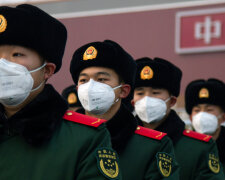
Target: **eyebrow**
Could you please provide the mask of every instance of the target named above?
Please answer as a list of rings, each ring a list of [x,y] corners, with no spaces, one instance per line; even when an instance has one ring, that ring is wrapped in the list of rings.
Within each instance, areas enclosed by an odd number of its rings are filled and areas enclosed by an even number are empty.
[[[135,88],[135,91],[141,90],[145,89],[142,87],[137,87],[139,88]]]

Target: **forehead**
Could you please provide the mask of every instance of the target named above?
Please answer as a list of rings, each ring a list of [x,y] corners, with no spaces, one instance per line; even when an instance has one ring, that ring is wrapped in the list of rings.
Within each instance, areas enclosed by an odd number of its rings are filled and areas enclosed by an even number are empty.
[[[36,51],[32,50],[32,49],[17,45],[0,45],[0,52],[7,52],[16,51],[20,51],[32,53],[39,55],[38,54]]]
[[[210,104],[198,104],[193,107],[194,108],[210,108],[208,107],[220,110],[221,108],[219,106]]]
[[[94,67],[89,67],[84,69],[80,72],[80,76],[84,75],[87,76],[101,75],[105,75],[103,74],[116,78],[118,78],[118,76],[116,72],[112,69],[104,67],[92,66]]]
[[[160,90],[162,92],[168,93],[170,92],[166,89],[157,87],[146,87],[142,86],[144,87],[139,87],[135,88],[135,91],[146,91],[150,92],[156,90]]]

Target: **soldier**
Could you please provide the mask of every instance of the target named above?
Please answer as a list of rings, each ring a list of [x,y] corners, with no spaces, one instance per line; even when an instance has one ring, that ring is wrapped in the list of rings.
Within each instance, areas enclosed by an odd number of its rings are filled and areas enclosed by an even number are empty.
[[[222,162],[223,166],[224,174],[225,172],[225,127],[220,125],[225,121],[225,86],[223,82],[218,79],[210,79],[206,80],[200,79],[189,83],[186,89],[185,96],[185,105],[187,113],[189,114],[194,128],[197,132],[206,134],[211,135],[216,142],[218,149],[220,161]]]
[[[45,82],[60,69],[67,37],[66,27],[57,20],[38,8],[31,5],[23,4],[15,7],[1,6],[0,9],[0,160],[0,180],[40,180],[88,180],[119,179],[119,171],[116,153],[111,149],[110,134],[102,123],[105,121],[70,112],[66,112],[68,107],[66,102],[54,88]],[[112,166],[108,172],[101,168],[101,164],[108,161],[113,162],[116,166]],[[99,155],[104,156],[104,161],[100,161]]]
[[[120,102],[127,97],[134,82],[136,68],[136,64],[132,57],[118,44],[110,40],[106,40],[102,42],[94,42],[86,44],[75,51],[71,63],[70,70],[74,83],[78,85],[78,96],[84,109],[77,112],[98,118],[102,118],[107,120],[106,124],[111,136],[112,147],[117,151],[120,159],[122,175],[123,179],[130,180],[140,180],[149,179],[153,180],[168,179],[178,179],[178,170],[176,162],[173,155],[173,150],[172,143],[165,133],[147,129],[143,127],[138,126],[136,120],[130,111]]]
[[[182,76],[182,73],[180,69],[168,61],[160,58],[151,59],[146,57],[147,58],[141,58],[137,60],[137,69],[134,96],[132,103],[135,108],[139,122],[142,126],[164,132],[172,139],[174,146],[176,158],[181,168],[180,171],[180,179],[185,180],[195,180],[224,179],[223,173],[220,169],[220,164],[218,158],[218,153],[215,142],[211,138],[211,136],[201,134],[188,130],[184,130],[185,124],[178,116],[175,111],[170,108],[175,104],[180,91],[180,84]]]
[[[75,85],[71,85],[67,87],[62,91],[62,97],[68,102],[69,108],[68,110],[75,111],[75,112],[80,108],[82,107],[77,95],[76,85],[75,87]]]

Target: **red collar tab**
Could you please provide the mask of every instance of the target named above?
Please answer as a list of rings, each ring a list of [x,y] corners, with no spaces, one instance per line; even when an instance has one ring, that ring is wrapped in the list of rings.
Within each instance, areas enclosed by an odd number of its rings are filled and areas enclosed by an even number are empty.
[[[154,139],[160,140],[165,136],[168,134],[162,132],[150,129],[140,126],[139,125],[135,131],[135,133],[140,135]]]
[[[97,127],[101,125],[101,124],[106,122],[106,120],[102,119],[100,119],[92,117],[85,115],[72,111],[68,111],[64,114],[63,119],[70,121],[76,122],[77,123],[84,124],[90,126]]]
[[[199,133],[194,131],[188,130],[184,130],[183,133],[183,135],[196,139],[207,142],[209,142],[209,141],[212,137],[212,136],[204,134]]]

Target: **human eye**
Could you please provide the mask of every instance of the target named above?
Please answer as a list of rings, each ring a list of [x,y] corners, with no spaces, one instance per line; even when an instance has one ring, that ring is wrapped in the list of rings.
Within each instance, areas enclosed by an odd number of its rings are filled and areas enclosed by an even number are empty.
[[[81,84],[83,84],[87,82],[89,81],[85,78],[81,78],[77,81]]]
[[[18,57],[25,56],[25,54],[19,52],[15,52],[11,55],[14,57]]]
[[[193,108],[192,112],[193,111],[195,113],[201,112],[200,111],[200,109],[198,108]]]
[[[142,96],[144,95],[144,92],[142,91],[137,91],[136,90],[135,95]]]
[[[161,94],[161,91],[159,90],[153,90],[152,94],[153,93],[155,95]]]
[[[97,81],[100,82],[104,82],[108,80],[105,78],[98,78]]]

